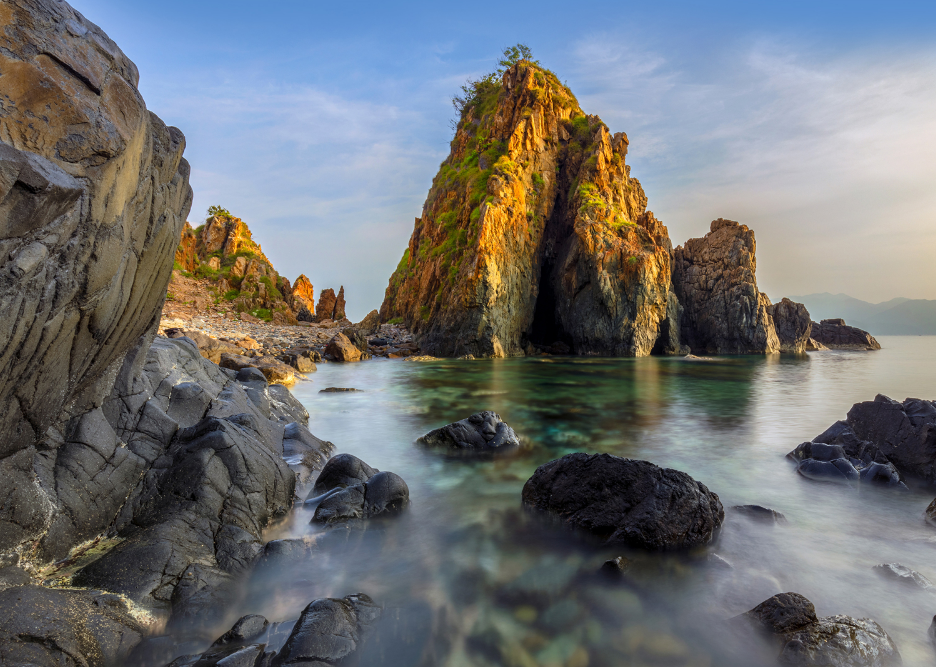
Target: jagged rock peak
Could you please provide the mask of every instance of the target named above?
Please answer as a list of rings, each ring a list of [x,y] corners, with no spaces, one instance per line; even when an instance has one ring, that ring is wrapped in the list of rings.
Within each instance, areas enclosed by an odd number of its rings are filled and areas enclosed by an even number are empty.
[[[678,304],[671,288],[671,246],[666,228],[646,210],[647,198],[625,162],[629,139],[623,133],[611,134],[599,117],[584,114],[573,94],[552,72],[523,59],[505,71],[499,81],[492,76],[468,85],[451,151],[436,176],[403,257],[389,282],[381,312],[382,321],[400,320],[421,337],[422,348],[435,355],[513,356],[561,343],[579,354],[636,355],[678,351]]]
[[[674,251],[673,285],[683,310],[682,323],[682,340],[696,353],[723,354],[760,354],[780,351],[781,344],[769,312],[770,300],[758,291],[756,279],[756,244],[753,231],[746,226],[734,221],[719,218],[711,223],[710,232],[702,238],[690,239]]]

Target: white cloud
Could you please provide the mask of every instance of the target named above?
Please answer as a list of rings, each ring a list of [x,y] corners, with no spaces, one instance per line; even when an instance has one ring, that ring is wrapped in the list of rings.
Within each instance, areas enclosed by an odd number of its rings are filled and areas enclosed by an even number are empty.
[[[718,60],[722,68],[701,70],[692,62],[674,62],[637,45],[606,36],[590,39],[576,50],[577,76],[588,92],[578,96],[585,110],[599,113],[613,130],[628,131],[633,174],[643,181],[652,208],[668,226],[675,244],[704,233],[713,217],[731,217],[749,225],[757,232],[760,286],[774,297],[819,291],[846,292],[862,299],[881,300],[897,296],[936,298],[936,266],[931,257],[936,245],[936,161],[932,157],[936,134],[936,52],[857,52],[830,56],[801,45],[766,41],[725,49]]]

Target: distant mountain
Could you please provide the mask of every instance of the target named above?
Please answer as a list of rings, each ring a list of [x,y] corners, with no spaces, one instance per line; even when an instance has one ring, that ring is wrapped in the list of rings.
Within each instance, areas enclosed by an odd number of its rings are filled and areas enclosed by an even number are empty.
[[[814,321],[831,318],[844,318],[847,324],[861,328],[875,335],[936,335],[936,300],[910,299],[900,297],[876,304],[866,302],[844,294],[819,293],[802,296],[791,296],[790,299],[804,304]]]

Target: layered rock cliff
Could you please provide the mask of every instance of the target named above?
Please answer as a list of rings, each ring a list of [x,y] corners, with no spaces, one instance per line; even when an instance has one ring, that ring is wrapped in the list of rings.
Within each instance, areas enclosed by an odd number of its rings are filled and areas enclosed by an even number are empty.
[[[570,91],[549,71],[523,59],[507,70],[500,79],[476,81],[464,103],[450,153],[435,179],[402,260],[390,280],[380,314],[384,321],[402,321],[421,338],[422,348],[436,355],[512,356],[532,352],[536,346],[565,346],[580,354],[631,355],[678,351],[678,304],[671,288],[671,247],[665,227],[646,209],[647,197],[625,163],[628,141],[624,133],[611,134],[599,117],[585,115]]]
[[[10,0],[0,6],[0,257],[0,429],[0,477],[4,480],[0,505],[0,552],[35,543],[67,509],[62,503],[61,490],[83,475],[65,445],[69,439],[90,451],[103,445],[74,434],[75,421],[99,408],[114,386],[114,377],[130,355],[142,365],[140,351],[154,336],[172,267],[172,258],[191,204],[188,163],[182,158],[185,141],[182,133],[148,112],[137,88],[138,69],[100,29],[63,2],[48,0]],[[97,452],[109,462],[126,457],[126,449]],[[60,542],[65,551],[84,537],[74,533]]]

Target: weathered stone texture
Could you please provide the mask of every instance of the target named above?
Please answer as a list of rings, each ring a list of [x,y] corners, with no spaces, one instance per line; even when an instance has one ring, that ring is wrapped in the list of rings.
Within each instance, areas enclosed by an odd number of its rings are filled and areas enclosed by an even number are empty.
[[[100,29],[63,2],[48,0],[13,0],[0,6],[0,107],[0,327],[0,431],[5,435],[0,451],[0,476],[4,481],[0,503],[0,552],[44,534],[59,500],[54,470],[73,466],[71,452],[83,435],[66,424],[101,407],[126,356],[155,332],[182,227],[190,207],[189,166],[182,157],[185,142],[182,133],[148,112],[137,89],[138,69]],[[109,434],[94,444],[98,455],[129,475],[126,450],[117,451]],[[109,490],[105,506],[116,502]]]
[[[623,132],[612,135],[597,116],[585,116],[569,90],[551,73],[521,61],[465,108],[449,155],[436,178],[411,237],[408,250],[390,281],[381,310],[381,319],[402,318],[427,352],[437,355],[512,356],[560,343],[580,354],[646,355],[653,351],[679,351],[675,332],[678,305],[670,290],[670,245],[666,230],[646,209],[646,196],[624,160],[629,142]]]
[[[760,354],[780,351],[781,344],[768,311],[770,300],[757,289],[754,233],[745,225],[719,218],[711,223],[710,232],[702,239],[689,239],[684,246],[677,247],[674,253],[673,285],[682,308],[682,341],[696,353],[721,354]]]
[[[824,319],[819,323],[811,322],[811,338],[828,349],[876,350],[882,348],[877,340],[869,333],[856,327],[848,326],[843,319]]]
[[[780,351],[786,353],[802,353],[806,351],[812,328],[810,316],[805,306],[784,297],[781,301],[768,307],[768,313],[774,324],[780,346]]]

